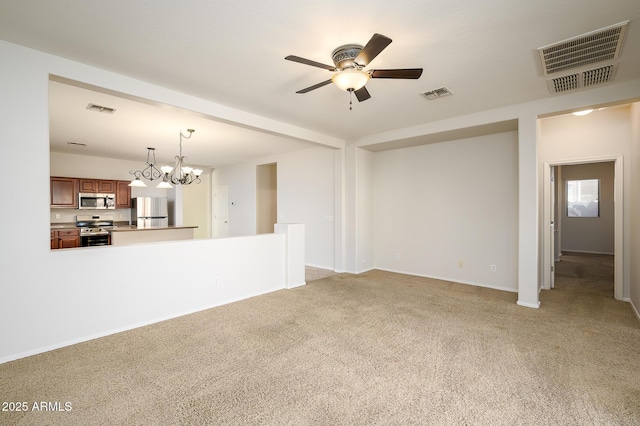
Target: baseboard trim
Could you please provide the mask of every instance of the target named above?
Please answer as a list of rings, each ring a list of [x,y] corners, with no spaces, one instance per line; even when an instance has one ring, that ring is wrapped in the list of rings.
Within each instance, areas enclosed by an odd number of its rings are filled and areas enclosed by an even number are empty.
[[[629,299],[628,301],[630,304],[635,314],[638,319],[639,321],[640,319],[640,313],[638,309],[634,304],[632,300]]]
[[[570,252],[571,253],[589,254],[608,255],[614,256],[614,253],[610,252],[587,251],[581,250],[575,250],[567,249],[563,251],[566,252],[568,256]],[[560,256],[564,255],[564,253],[563,252]]]
[[[305,263],[305,266],[308,267],[316,268],[320,269],[329,270],[336,272],[339,272],[332,266],[326,266],[314,264]]]
[[[517,305],[530,308],[539,309],[540,307],[540,302],[534,303],[521,302],[519,299],[517,302]]]
[[[287,289],[291,289],[299,287],[306,285],[306,281],[301,281],[303,282],[290,284],[286,286]]]
[[[510,288],[490,285],[476,282],[465,281],[455,280],[449,278],[419,274],[398,270],[382,268],[372,268],[372,270],[376,269],[382,271],[403,274],[403,275],[416,276],[424,278],[434,279],[442,281],[479,287],[487,288],[495,290],[517,293],[517,289]]]

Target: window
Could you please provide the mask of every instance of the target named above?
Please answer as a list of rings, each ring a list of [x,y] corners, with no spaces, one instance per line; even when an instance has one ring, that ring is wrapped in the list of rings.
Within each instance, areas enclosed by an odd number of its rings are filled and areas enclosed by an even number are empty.
[[[566,180],[567,217],[599,217],[599,179],[571,180]]]

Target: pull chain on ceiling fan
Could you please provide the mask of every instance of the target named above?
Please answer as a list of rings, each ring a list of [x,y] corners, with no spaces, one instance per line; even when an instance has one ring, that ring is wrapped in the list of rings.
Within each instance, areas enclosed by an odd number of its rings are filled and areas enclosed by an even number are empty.
[[[333,51],[332,56],[334,66],[328,65],[293,55],[289,55],[284,59],[324,69],[334,72],[332,78],[298,91],[296,93],[303,94],[332,83],[341,89],[350,92],[350,110],[352,105],[351,97],[354,93],[359,102],[365,101],[371,97],[365,86],[369,79],[374,78],[397,79],[419,79],[424,69],[420,68],[396,69],[364,70],[364,68],[393,41],[389,38],[376,32],[364,47],[356,44],[349,44],[338,47]]]

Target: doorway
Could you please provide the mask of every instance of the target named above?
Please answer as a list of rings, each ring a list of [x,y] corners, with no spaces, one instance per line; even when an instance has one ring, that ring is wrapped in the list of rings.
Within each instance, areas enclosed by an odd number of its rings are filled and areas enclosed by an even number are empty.
[[[543,288],[548,289],[555,287],[556,262],[563,251],[591,254],[613,254],[614,274],[614,298],[619,300],[623,299],[623,259],[622,252],[623,230],[623,178],[621,157],[611,158],[587,159],[555,164],[544,163],[544,176],[543,223],[548,224],[544,233],[543,252]],[[595,177],[599,172],[608,168],[612,170],[601,195],[602,201],[599,217],[591,218],[572,218],[567,211],[567,191],[566,184],[568,179],[587,176]],[[610,225],[603,225],[604,230],[609,226],[610,232],[598,230],[593,225],[599,222],[611,221]],[[563,244],[563,239],[573,238],[570,244]],[[604,206],[605,202],[611,205]]]
[[[270,163],[256,166],[256,234],[274,233],[274,226],[277,222],[277,163]]]

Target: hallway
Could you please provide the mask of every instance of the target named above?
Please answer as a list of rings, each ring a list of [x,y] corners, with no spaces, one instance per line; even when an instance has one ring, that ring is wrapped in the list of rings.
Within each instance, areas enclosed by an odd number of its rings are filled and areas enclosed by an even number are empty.
[[[541,291],[542,309],[560,310],[566,315],[570,316],[574,313],[589,314],[590,319],[610,321],[619,315],[627,321],[631,318],[635,324],[628,324],[636,327],[640,326],[638,319],[635,314],[629,318],[628,313],[633,310],[629,303],[614,299],[614,255],[609,255],[563,252],[559,262],[555,262],[555,289]]]
[[[560,261],[555,263],[555,289],[559,289],[565,291],[586,292],[595,295],[599,295],[606,298],[613,298],[614,274],[614,256],[612,255],[569,252],[565,251],[560,258]]]

